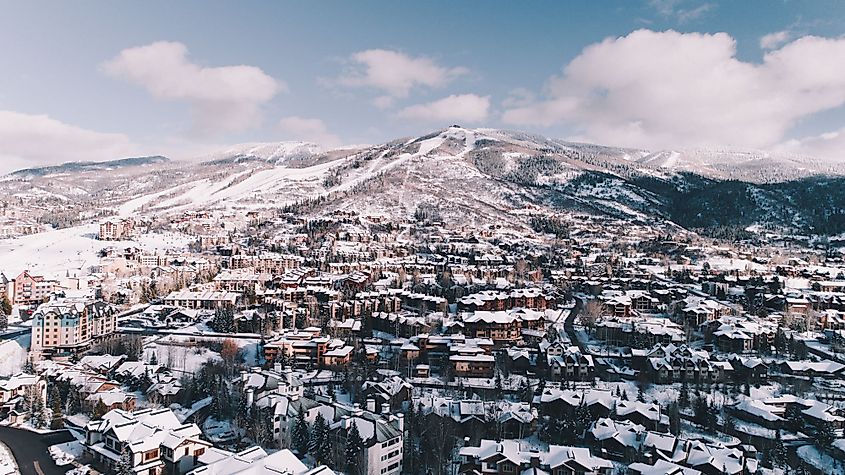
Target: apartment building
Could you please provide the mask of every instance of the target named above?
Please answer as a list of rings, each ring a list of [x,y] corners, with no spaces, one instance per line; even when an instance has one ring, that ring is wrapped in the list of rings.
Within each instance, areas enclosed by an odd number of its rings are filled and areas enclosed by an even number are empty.
[[[28,270],[23,270],[11,283],[11,300],[14,305],[36,305],[40,304],[50,297],[56,290],[58,285],[57,281],[47,279],[43,276],[32,275]]]
[[[56,299],[43,304],[33,313],[31,351],[37,354],[53,355],[58,354],[76,353],[88,348],[92,343],[98,339],[114,332],[116,327],[116,314],[113,307],[103,302],[83,299]]]
[[[124,240],[131,236],[134,228],[134,224],[131,219],[110,218],[100,222],[98,237],[100,240],[109,241]]]

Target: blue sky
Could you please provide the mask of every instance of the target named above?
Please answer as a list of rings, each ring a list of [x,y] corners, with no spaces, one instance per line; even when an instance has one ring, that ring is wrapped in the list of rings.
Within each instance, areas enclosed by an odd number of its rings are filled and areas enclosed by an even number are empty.
[[[336,2],[212,2],[0,1],[0,168],[61,161],[156,153],[185,158],[233,143],[295,139],[316,140],[330,145],[379,142],[406,135],[417,135],[452,124],[534,131],[551,136],[611,144],[655,148],[714,146],[785,151],[836,159],[845,142],[845,40],[845,1],[750,1],[734,2],[665,0],[640,2],[402,2],[388,1]]]

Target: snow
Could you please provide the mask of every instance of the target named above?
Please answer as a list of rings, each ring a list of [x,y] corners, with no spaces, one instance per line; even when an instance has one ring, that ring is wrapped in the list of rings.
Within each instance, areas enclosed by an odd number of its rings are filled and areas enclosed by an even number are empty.
[[[49,231],[0,241],[0,268],[10,279],[25,270],[30,270],[33,274],[58,279],[64,278],[67,273],[78,276],[87,275],[90,267],[99,264],[98,252],[105,247],[124,247],[137,246],[150,252],[167,249],[185,247],[192,239],[185,235],[173,233],[146,233],[133,240],[123,241],[110,241],[106,242],[97,240],[100,225],[93,223],[84,225]]]
[[[828,454],[820,452],[814,445],[805,445],[797,449],[796,452],[799,458],[826,474],[833,475],[840,475],[845,474],[845,468],[842,461],[838,461]]]
[[[29,333],[12,340],[7,340],[0,342],[0,376],[9,376],[17,373],[21,371],[27,359],[31,336]]]
[[[17,464],[11,452],[5,444],[0,443],[0,475],[5,475],[20,474]]]
[[[77,441],[73,441],[69,442],[50,446],[48,450],[51,456],[55,461],[57,465],[62,466],[71,464],[73,461],[81,458],[83,454],[83,446],[81,442]]]

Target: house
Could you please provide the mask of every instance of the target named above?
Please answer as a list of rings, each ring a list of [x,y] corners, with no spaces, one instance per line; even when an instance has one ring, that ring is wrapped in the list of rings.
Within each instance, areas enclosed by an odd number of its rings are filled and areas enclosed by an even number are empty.
[[[188,475],[240,475],[244,474],[255,475],[335,475],[333,471],[324,465],[310,469],[290,451],[286,449],[269,454],[259,446],[254,446],[236,453],[214,448],[208,450],[198,457],[198,462],[201,466],[188,473]]]
[[[0,417],[4,418],[9,416],[16,408],[18,404],[28,397],[39,397],[46,408],[47,400],[47,383],[44,377],[37,375],[22,373],[18,373],[8,377],[0,378]]]
[[[470,474],[545,473],[555,475],[610,475],[614,467],[611,461],[591,455],[589,448],[551,445],[545,450],[529,446],[523,446],[519,440],[504,439],[500,442],[492,440],[482,439],[479,446],[469,446],[461,448],[459,452],[461,465],[458,473]]]
[[[170,409],[147,409],[133,412],[116,409],[108,412],[100,419],[90,421],[85,427],[84,458],[101,471],[113,471],[123,456],[128,459],[137,475],[156,475],[166,473],[180,474],[191,470],[197,466],[198,458],[211,447],[210,443],[200,438],[201,430],[194,424],[182,424]]]
[[[182,290],[172,292],[164,298],[164,304],[172,306],[183,307],[190,309],[201,309],[212,310],[225,307],[234,308],[241,304],[242,293],[223,291],[196,291]]]
[[[342,464],[345,459],[346,436],[354,423],[363,441],[364,449],[364,454],[362,458],[363,471],[369,475],[397,475],[402,473],[403,443],[405,432],[403,415],[384,417],[356,408],[350,413],[329,424],[329,437],[332,442],[332,452],[337,463]]]
[[[593,379],[595,370],[595,365],[592,355],[584,355],[577,346],[571,346],[563,354],[550,357],[548,360],[552,379],[560,381],[588,381]]]

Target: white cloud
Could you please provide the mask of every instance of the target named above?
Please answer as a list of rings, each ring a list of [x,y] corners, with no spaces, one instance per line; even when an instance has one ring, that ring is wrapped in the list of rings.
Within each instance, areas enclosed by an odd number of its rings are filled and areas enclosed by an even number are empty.
[[[283,132],[290,135],[293,139],[312,142],[329,147],[337,146],[341,144],[340,137],[329,132],[327,127],[322,120],[315,118],[306,118],[295,116],[289,116],[281,119],[279,123],[279,129]]]
[[[761,37],[759,42],[760,48],[766,50],[770,50],[775,49],[787,42],[792,36],[791,32],[787,30],[782,30],[784,31],[780,31],[767,34]]]
[[[374,101],[379,108],[389,107],[393,103],[393,99],[408,97],[412,89],[418,87],[439,88],[449,83],[457,77],[467,73],[468,69],[461,67],[445,67],[426,57],[413,57],[397,51],[382,49],[372,49],[355,53],[349,58],[350,66],[337,80],[338,84],[348,87],[371,87],[384,93]]]
[[[610,38],[586,48],[564,68],[562,74],[547,81],[544,98],[525,106],[508,108],[502,117],[505,122],[518,125],[532,124],[546,126],[565,124],[575,129],[577,134],[587,140],[605,143],[656,148],[718,145],[748,147],[770,147],[782,141],[785,134],[798,120],[818,112],[838,107],[845,103],[845,39],[803,37],[765,54],[761,64],[737,60],[735,40],[726,33],[708,34],[638,30],[624,37]]]
[[[97,132],[66,124],[46,115],[34,115],[8,111],[0,111],[0,167],[4,172],[19,168],[61,163],[71,161],[101,161],[127,157],[137,153],[137,149],[124,134]]]
[[[779,151],[795,153],[838,163],[845,163],[845,127],[838,130],[824,133],[820,135],[788,140],[774,148]]]
[[[413,105],[405,108],[398,112],[399,117],[429,122],[461,122],[476,123],[486,120],[489,114],[490,102],[490,96],[480,96],[473,94],[464,94],[460,95],[453,95],[428,103]]]
[[[166,100],[183,101],[191,105],[195,128],[202,133],[243,131],[257,124],[261,119],[260,106],[274,97],[276,93],[286,89],[285,85],[266,74],[260,68],[244,65],[213,67],[202,66],[188,60],[188,49],[183,43],[163,41],[123,50],[114,58],[102,65],[103,70],[110,75],[143,87],[154,97]]]
[[[650,0],[649,5],[660,15],[667,18],[673,18],[679,23],[686,23],[699,18],[708,12],[716,8],[716,5],[712,3],[702,3],[696,6],[689,8],[681,7],[685,2],[682,0]]]

